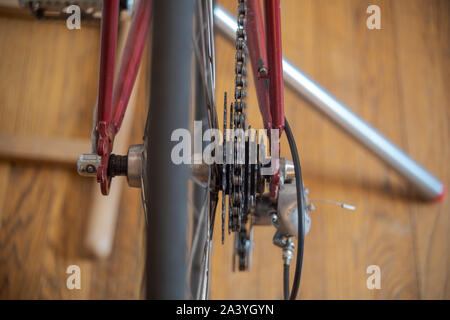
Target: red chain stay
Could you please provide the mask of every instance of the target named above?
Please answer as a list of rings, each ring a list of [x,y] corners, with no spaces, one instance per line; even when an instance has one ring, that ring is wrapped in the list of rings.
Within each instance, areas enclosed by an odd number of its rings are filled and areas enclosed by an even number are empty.
[[[139,0],[133,16],[122,59],[117,80],[114,87],[114,69],[117,41],[117,35],[119,16],[119,0],[103,1],[101,29],[101,43],[100,64],[97,119],[97,131],[98,135],[97,152],[102,160],[97,172],[97,180],[100,184],[102,194],[108,195],[111,179],[108,175],[108,168],[109,158],[112,151],[114,139],[121,126],[137,75],[146,41],[152,10],[152,0]]]
[[[271,136],[271,129],[277,129],[280,138],[284,129],[284,111],[283,80],[282,54],[281,31],[280,6],[280,0],[265,0],[265,5],[266,35],[264,32],[264,26],[261,7],[259,0],[248,0],[248,16],[247,27],[248,45],[254,77],[259,107],[263,118],[265,128],[269,130]],[[278,157],[271,157],[276,161],[271,165],[276,168],[276,172],[272,175],[271,182],[271,199],[274,203],[277,200],[280,183],[279,156],[280,147],[278,145]]]

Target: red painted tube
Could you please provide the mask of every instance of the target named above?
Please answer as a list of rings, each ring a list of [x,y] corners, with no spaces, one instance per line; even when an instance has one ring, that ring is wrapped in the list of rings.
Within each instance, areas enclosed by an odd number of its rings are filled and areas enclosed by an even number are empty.
[[[256,90],[259,107],[261,112],[265,128],[268,130],[272,128],[272,117],[269,102],[269,87],[267,75],[267,54],[266,43],[263,20],[260,2],[259,0],[248,0],[247,5],[247,15],[246,30],[248,46]],[[265,70],[266,76],[264,73]]]
[[[119,13],[119,0],[111,0],[109,1],[104,1],[103,4],[101,26],[101,41],[100,64],[98,96],[98,123],[103,122],[107,123],[111,120],[112,114],[112,97],[114,82],[114,69],[117,41],[117,37]]]
[[[98,169],[97,174],[97,180],[100,184],[102,194],[107,195],[109,192],[110,178],[107,174],[109,156],[112,148],[113,134],[111,131],[112,105],[112,100],[114,81],[114,68],[117,43],[117,37],[119,14],[119,0],[103,1],[101,28],[101,43],[100,62],[97,118],[98,142],[97,151],[101,158],[101,164]]]
[[[267,36],[267,51],[269,70],[269,83],[270,103],[270,107],[272,118],[272,128],[280,130],[280,136],[284,128],[284,107],[283,84],[282,50],[281,30],[280,7],[280,0],[265,0],[265,13]]]
[[[114,134],[118,132],[121,126],[137,75],[139,68],[142,55],[145,45],[151,17],[152,5],[152,0],[139,0],[131,24],[130,29],[125,46],[120,68],[113,95],[113,109],[114,115],[112,120]]]
[[[267,48],[269,79],[269,90],[270,108],[272,120],[272,129],[278,129],[280,137],[284,129],[284,107],[283,84],[282,48],[281,35],[280,0],[265,0],[265,14],[266,26]],[[270,188],[271,200],[273,202],[277,202],[280,182],[279,158],[280,154],[278,151],[278,155],[274,158],[276,162],[271,164],[275,166],[276,173],[272,175]]]

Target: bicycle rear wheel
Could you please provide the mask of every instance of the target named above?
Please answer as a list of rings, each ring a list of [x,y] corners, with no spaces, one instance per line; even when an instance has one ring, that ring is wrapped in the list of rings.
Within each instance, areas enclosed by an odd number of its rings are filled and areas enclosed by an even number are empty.
[[[172,148],[179,141],[171,142],[171,136],[175,129],[189,129],[193,138],[193,120],[201,120],[204,128],[217,127],[217,117],[215,113],[214,90],[214,46],[212,32],[212,1],[189,0],[185,1],[167,0],[154,2],[154,26],[152,50],[151,96],[144,138],[146,160],[143,178],[143,198],[148,217],[147,238],[146,281],[147,297],[151,299],[184,299],[188,298],[203,299],[208,298],[209,280],[209,262],[211,246],[211,234],[217,197],[210,187],[212,174],[214,167],[206,167],[205,176],[201,179],[194,175],[192,168],[189,164],[174,165],[171,158]]]

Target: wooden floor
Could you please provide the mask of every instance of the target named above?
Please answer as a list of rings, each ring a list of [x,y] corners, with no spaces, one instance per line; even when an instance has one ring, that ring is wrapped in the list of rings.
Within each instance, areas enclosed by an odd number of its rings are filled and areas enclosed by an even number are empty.
[[[358,207],[356,212],[348,212],[334,206],[318,203],[312,215],[312,227],[306,241],[300,299],[450,299],[450,197],[440,203],[423,203],[413,198],[411,189],[392,171],[324,118],[292,91],[286,89],[285,98],[286,114],[292,125],[301,154],[305,182],[312,198],[344,201]],[[450,2],[434,0],[282,0],[283,54],[305,72],[411,155],[448,185],[450,180]],[[143,297],[142,283],[144,255],[143,244],[145,223],[137,190],[127,189],[123,195],[114,248],[111,258],[99,261],[91,258],[83,248],[89,202],[93,191],[91,182],[76,176],[75,167],[66,168],[45,164],[5,161],[0,162],[0,298],[7,299],[134,299]],[[54,136],[89,138],[92,112],[96,97],[99,39],[99,27],[82,25],[81,31],[69,31],[62,22],[41,22],[0,16],[0,133],[50,137]],[[271,244],[274,228],[265,227],[255,231],[255,245],[252,270],[245,273],[231,273],[232,238],[227,238],[224,246],[214,241],[211,298],[262,299],[282,298],[282,263],[280,250]],[[234,47],[220,35],[216,38],[217,66],[217,100],[220,107],[223,91],[233,91]],[[382,15],[382,30],[372,32],[366,28],[366,8],[371,4],[379,4]],[[81,266],[81,290],[67,290],[65,269],[72,264]],[[377,264],[381,269],[381,290],[367,290],[366,267]],[[138,86],[138,118],[145,119],[146,85],[143,76]],[[254,127],[261,127],[255,96],[251,91],[249,116]],[[140,143],[144,124],[139,120],[133,132],[133,143]],[[236,1],[218,1],[234,13]],[[287,142],[282,141],[283,156],[288,156]]]

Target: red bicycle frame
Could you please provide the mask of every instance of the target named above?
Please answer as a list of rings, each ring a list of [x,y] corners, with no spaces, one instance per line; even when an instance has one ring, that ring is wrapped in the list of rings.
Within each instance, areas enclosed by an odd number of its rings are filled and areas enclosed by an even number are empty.
[[[140,0],[137,5],[125,47],[117,80],[114,87],[114,63],[116,51],[117,34],[119,11],[119,0],[109,0],[103,2],[101,32],[101,44],[98,101],[97,122],[97,151],[102,160],[97,173],[97,180],[101,186],[101,190],[104,195],[109,194],[110,177],[108,177],[108,163],[115,136],[120,128],[134,84],[145,44],[146,37],[151,17],[152,0]],[[280,0],[265,0],[265,12],[266,32],[264,32],[263,18],[259,0],[247,0],[247,18],[246,30],[248,41],[248,46],[254,77],[259,107],[263,118],[264,126],[272,134],[272,129],[277,129],[280,137],[284,128],[284,106],[280,7]],[[271,199],[276,202],[280,181],[279,163],[276,159],[274,165],[276,170],[271,179]],[[279,159],[279,155],[271,158]]]
[[[280,10],[280,0],[265,0],[265,14],[267,45],[264,35],[262,14],[259,0],[247,0],[248,6],[246,31],[248,40],[248,46],[254,77],[259,106],[263,119],[265,128],[269,130],[273,129],[277,129],[280,138],[284,128],[284,107],[283,84],[282,52]],[[271,183],[271,199],[274,203],[278,197],[278,193],[280,182],[279,160],[280,153],[275,157],[271,157],[276,161],[272,164],[276,171],[272,176]],[[278,145],[278,153],[280,149]]]
[[[101,186],[101,190],[104,195],[108,195],[111,179],[108,175],[108,164],[115,136],[119,130],[130,98],[137,74],[146,40],[151,16],[152,0],[139,0],[132,20],[123,55],[118,76],[113,91],[114,79],[114,66],[116,50],[118,22],[119,16],[119,0],[109,0],[103,2],[101,30],[101,44],[97,118],[97,131],[98,135],[97,148],[98,155],[101,156],[101,164],[97,172],[97,180]]]

